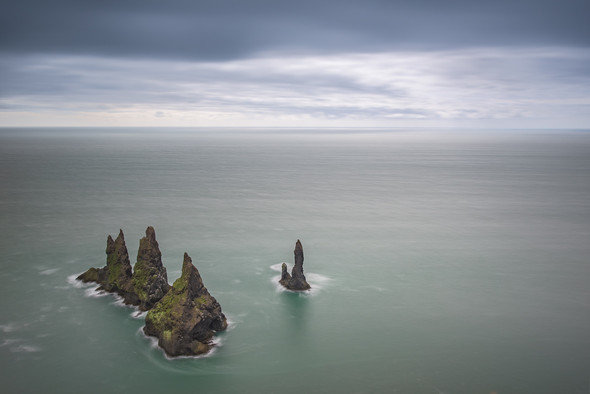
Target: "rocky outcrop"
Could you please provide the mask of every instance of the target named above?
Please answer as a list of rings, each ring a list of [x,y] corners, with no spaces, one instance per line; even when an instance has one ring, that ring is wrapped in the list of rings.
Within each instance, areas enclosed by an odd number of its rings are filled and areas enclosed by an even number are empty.
[[[159,345],[169,356],[196,355],[206,353],[214,346],[211,341],[215,332],[225,330],[227,326],[227,321],[219,304],[214,297],[209,294],[196,267],[192,263],[191,259],[185,252],[181,277],[175,281],[169,292],[148,312],[144,329],[146,335],[157,337]]]
[[[170,287],[167,281],[166,269],[162,264],[161,255],[153,227],[149,226],[146,231],[146,236],[140,240],[137,261],[132,271],[122,229],[115,241],[108,235],[106,252],[107,256],[107,265],[101,269],[91,268],[76,279],[86,282],[97,282],[100,290],[116,293],[123,297],[125,303],[138,306],[140,310],[148,310],[167,293]]]
[[[170,287],[168,283],[166,269],[163,265],[161,259],[161,254],[156,237],[154,228],[150,226],[146,230],[146,236],[141,238],[138,251],[136,264],[135,264],[131,282],[132,282],[133,290],[137,296],[139,301],[139,308],[144,311],[150,309],[169,291]]]
[[[107,263],[105,267],[101,268],[90,268],[89,270],[77,277],[77,279],[86,282],[95,282],[99,284],[99,290],[116,293],[123,297],[125,303],[135,305],[139,304],[139,300],[135,292],[132,282],[132,269],[122,230],[114,241],[110,235],[107,238],[107,245],[106,249],[107,259]]]
[[[287,266],[284,262],[282,265],[282,274],[279,283],[289,290],[300,291],[305,290],[309,290],[311,287],[307,282],[305,277],[303,273],[303,260],[304,262],[303,249],[300,240],[297,240],[294,252],[294,266],[290,275],[287,270]]]
[[[197,269],[192,263],[191,259],[185,252],[181,277],[175,281],[173,287],[168,284],[166,270],[161,261],[161,254],[154,230],[151,226],[146,229],[146,235],[140,241],[136,264],[132,269],[122,230],[115,241],[108,235],[106,252],[107,256],[107,265],[102,268],[91,268],[76,278],[82,282],[98,282],[100,290],[116,293],[123,297],[125,303],[138,306],[140,310],[148,311],[144,333],[157,337],[160,345],[169,356],[196,355],[206,353],[214,346],[212,339],[215,332],[225,330],[227,326],[227,321],[218,302],[208,292]]]

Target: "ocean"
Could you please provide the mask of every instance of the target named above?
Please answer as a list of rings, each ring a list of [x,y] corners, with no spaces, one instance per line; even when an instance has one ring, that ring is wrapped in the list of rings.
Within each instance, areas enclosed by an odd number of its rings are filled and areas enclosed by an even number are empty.
[[[590,393],[590,130],[318,129],[18,129],[0,128],[0,385],[2,393],[368,393],[453,394]],[[105,266],[106,237],[123,229],[132,264],[145,229],[154,226],[170,284],[180,275],[183,253],[187,252],[231,323],[228,330],[217,335],[218,347],[205,357],[169,359],[142,334],[143,316],[114,298],[72,280],[87,268]],[[292,265],[296,239],[301,239],[305,255],[304,270],[313,291],[301,294],[282,291],[277,282],[282,261]]]

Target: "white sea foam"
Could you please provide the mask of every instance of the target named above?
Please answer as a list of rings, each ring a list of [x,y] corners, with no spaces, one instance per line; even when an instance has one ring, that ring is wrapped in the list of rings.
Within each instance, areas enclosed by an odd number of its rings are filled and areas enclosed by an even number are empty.
[[[294,291],[284,288],[279,282],[281,276],[273,276],[270,280],[275,287],[276,292],[289,292],[302,294],[315,295],[327,285],[333,279],[324,275],[316,273],[305,273],[307,281],[311,287],[311,290],[299,291]],[[282,263],[269,266],[274,271],[282,272]],[[288,272],[290,267],[288,265]]]
[[[143,330],[145,326],[141,326],[136,333],[142,336],[149,341],[151,349],[152,348],[157,349],[158,347],[158,339],[152,336],[149,336],[145,334],[144,330]]]
[[[135,308],[134,312],[132,312],[130,316],[135,319],[144,319],[147,314],[147,311],[141,311],[137,308]]]
[[[48,269],[40,271],[39,274],[44,275],[51,275],[56,272],[59,271],[59,268],[51,268],[53,269]]]
[[[149,341],[151,348],[161,351],[165,358],[170,361],[173,361],[181,359],[198,359],[211,357],[222,344],[222,340],[219,336],[214,336],[211,342],[214,346],[210,350],[210,351],[204,354],[193,356],[182,356],[172,357],[168,356],[164,350],[158,346],[158,339],[155,337],[149,336],[144,333],[143,328],[146,326],[143,326],[138,329],[137,333],[141,335]]]
[[[124,298],[117,294],[108,292],[102,290],[98,290],[97,284],[93,282],[85,283],[76,279],[80,274],[74,274],[69,276],[68,276],[67,280],[69,284],[76,288],[83,288],[86,290],[84,292],[86,297],[93,298],[98,298],[107,296],[111,295],[115,299],[111,304],[121,307],[128,307],[133,309],[133,312],[129,315],[133,318],[138,319],[143,319],[148,312],[141,312],[137,306],[125,304]]]
[[[0,345],[2,347],[9,346],[10,351],[14,353],[29,353],[38,352],[42,350],[40,347],[21,343],[23,341],[20,339],[9,339],[5,340]],[[16,346],[10,346],[14,344]]]
[[[231,316],[226,313],[225,314],[228,326],[224,332],[228,332],[233,330],[236,326],[237,325],[237,321],[238,320],[234,319],[233,315]],[[241,322],[241,321],[242,320],[238,321]],[[241,316],[240,314],[239,316]]]
[[[310,273],[306,274],[306,277],[310,283],[314,283],[317,285],[322,284],[326,284],[332,281],[332,279],[324,275],[316,273]]]
[[[94,287],[92,288],[86,288],[84,292],[86,297],[92,298],[96,298],[103,297],[109,295],[109,293],[105,291],[101,290],[98,290],[98,287]]]
[[[0,348],[1,347],[9,346],[20,341],[19,339],[6,339],[0,344]]]
[[[275,286],[275,289],[277,293],[289,291],[279,283],[279,281],[281,277],[279,274],[278,276],[274,276],[270,278],[271,283]]]
[[[125,304],[125,301],[123,297],[116,293],[107,293],[105,294],[111,295],[116,299],[111,303],[119,307],[129,308],[133,309],[133,311],[130,315],[132,318],[137,319],[143,319],[147,315],[147,311],[141,311],[137,306],[128,304]]]
[[[124,299],[122,297],[115,293],[111,293],[115,299],[116,300],[112,302],[112,304],[121,307],[126,307],[129,306],[124,303]]]
[[[19,345],[14,347],[13,346],[10,350],[13,352],[18,353],[28,353],[37,352],[41,351],[41,348],[35,346],[25,345]]]
[[[270,268],[275,271],[280,272],[282,272],[282,264],[284,263],[280,263],[272,265],[271,264]]]
[[[170,357],[161,349],[162,352],[166,358],[168,360],[172,361],[182,359],[195,359],[208,358],[213,356],[222,345],[223,344],[222,337],[214,336],[211,342],[214,346],[206,353],[200,355],[192,356],[182,356]]]
[[[16,324],[12,322],[6,324],[0,325],[0,330],[5,333],[7,333],[15,331],[17,328]]]
[[[67,282],[72,286],[76,288],[85,288],[93,286],[96,286],[96,283],[85,283],[76,279],[78,276],[82,274],[83,273],[76,273],[78,274],[73,274],[68,276],[67,278]]]

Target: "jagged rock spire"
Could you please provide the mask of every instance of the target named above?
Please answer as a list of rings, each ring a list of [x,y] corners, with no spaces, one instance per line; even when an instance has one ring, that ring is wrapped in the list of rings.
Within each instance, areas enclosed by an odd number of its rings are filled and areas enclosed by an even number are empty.
[[[189,255],[185,251],[184,255],[182,271],[181,278],[183,278],[186,285],[187,294],[191,298],[196,298],[202,295],[209,295],[208,291],[203,284],[203,282],[199,272],[197,268],[192,264],[192,260]]]
[[[302,245],[300,241],[301,240],[297,240],[294,251],[294,266],[292,270],[291,275],[287,272],[287,266],[284,262],[282,265],[282,271],[281,278],[279,282],[281,284],[285,287],[290,290],[294,290],[298,291],[311,289],[311,286],[307,282],[303,272],[303,264],[304,258]]]
[[[148,335],[157,337],[159,344],[169,356],[194,355],[205,353],[209,351],[213,345],[211,342],[214,332],[227,329],[227,321],[217,300],[209,294],[196,267],[192,263],[190,256],[185,252],[183,261],[182,274],[174,283],[170,291],[146,314],[146,324],[143,331]]]
[[[214,332],[225,330],[228,326],[226,316],[221,312],[221,307],[215,298],[211,296],[204,284],[200,274],[187,253],[184,254],[181,277],[177,279],[172,287],[168,284],[166,270],[162,264],[160,252],[154,229],[150,226],[146,231],[146,236],[141,239],[136,263],[132,272],[122,230],[114,241],[110,234],[107,238],[107,265],[101,269],[91,268],[76,279],[86,282],[97,282],[101,290],[119,293],[127,304],[138,305],[141,310],[148,310],[144,332],[148,335],[158,337],[159,344],[169,356],[196,355],[208,352],[215,345],[211,342]]]
[[[167,293],[170,287],[167,280],[167,272],[161,261],[161,254],[156,237],[154,228],[150,225],[146,230],[146,235],[140,240],[136,263],[134,269],[132,281],[134,289],[140,301],[139,307],[143,310],[148,310]]]
[[[107,258],[108,281],[115,286],[121,289],[128,286],[132,276],[132,270],[127,249],[125,243],[123,231],[121,229],[115,241],[114,242],[110,234],[107,239],[107,246],[106,250]]]
[[[123,297],[125,303],[136,305],[139,303],[134,291],[132,283],[132,268],[129,259],[129,257],[125,242],[123,231],[121,229],[115,241],[109,234],[107,238],[107,246],[105,251],[107,256],[106,266],[100,269],[92,268],[76,278],[84,282],[95,282],[100,284],[100,290],[116,293]]]

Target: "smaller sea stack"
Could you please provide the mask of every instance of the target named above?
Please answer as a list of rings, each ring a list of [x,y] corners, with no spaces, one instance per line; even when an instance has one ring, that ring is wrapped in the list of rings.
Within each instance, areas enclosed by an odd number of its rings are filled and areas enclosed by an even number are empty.
[[[282,274],[279,283],[289,290],[298,291],[308,290],[312,287],[307,282],[303,272],[303,264],[304,258],[302,245],[299,239],[297,240],[294,251],[294,266],[290,275],[288,272],[286,263],[282,263]]]

